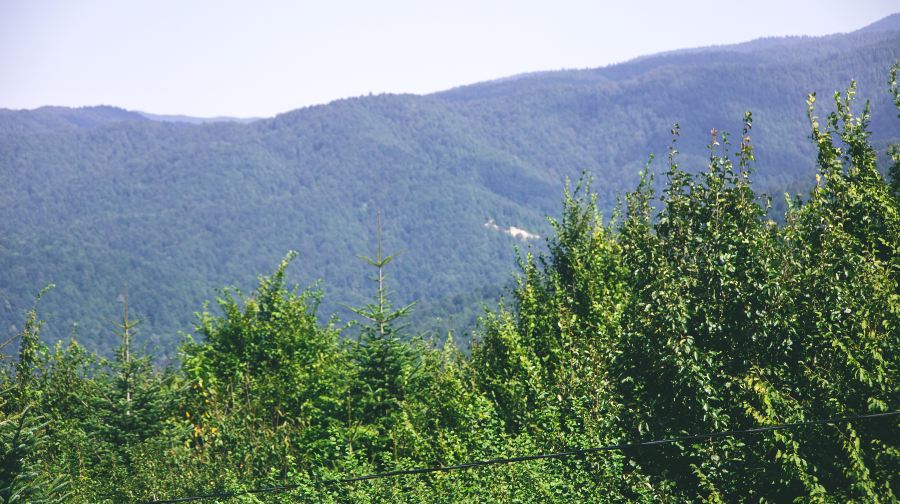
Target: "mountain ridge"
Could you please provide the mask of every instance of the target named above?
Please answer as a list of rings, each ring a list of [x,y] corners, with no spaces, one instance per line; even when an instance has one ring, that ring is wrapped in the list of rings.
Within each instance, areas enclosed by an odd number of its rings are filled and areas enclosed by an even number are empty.
[[[404,93],[379,93],[378,95],[398,95],[423,96],[444,95],[465,88],[505,83],[523,79],[551,77],[571,73],[599,73],[606,70],[664,57],[716,52],[727,53],[751,53],[791,44],[812,44],[835,37],[843,37],[862,34],[900,32],[900,13],[894,13],[853,31],[822,35],[790,35],[761,37],[742,42],[717,45],[690,47],[654,53],[595,67],[576,68],[527,72],[456,86],[426,94]],[[44,106],[33,109],[18,109],[0,108],[0,113],[35,112],[45,109],[70,110],[114,109],[138,115],[153,121],[198,124],[232,122],[245,124],[313,107],[324,106],[344,100],[362,98],[366,95],[339,98],[323,103],[309,105],[288,110],[264,117],[238,117],[225,115],[209,117],[204,117],[181,114],[160,114],[123,108],[109,105],[91,105],[75,107],[55,106]]]
[[[116,316],[118,294],[128,284],[133,309],[144,322],[140,339],[173,355],[179,331],[190,332],[192,321],[184,306],[198,309],[223,285],[251,286],[256,274],[270,271],[289,249],[302,253],[289,273],[300,284],[323,281],[323,314],[349,315],[340,305],[365,303],[373,289],[357,256],[374,248],[374,214],[380,208],[385,216],[384,234],[387,250],[406,250],[389,270],[398,302],[420,301],[412,326],[442,336],[472,326],[482,301],[493,304],[513,269],[518,239],[483,226],[486,221],[548,237],[546,215],[556,215],[564,183],[591,172],[602,208],[609,210],[625,191],[632,189],[650,154],[665,154],[674,121],[682,125],[682,164],[696,171],[704,167],[710,128],[739,131],[744,110],[752,109],[756,120],[753,135],[757,150],[755,185],[770,194],[805,192],[812,169],[813,147],[805,136],[805,95],[815,90],[825,97],[857,78],[860,96],[872,98],[874,143],[881,148],[898,138],[886,89],[887,68],[900,57],[900,31],[829,36],[819,41],[744,53],[681,54],[540,78],[478,84],[426,95],[392,94],[347,98],[297,109],[246,124],[223,122],[196,124],[154,121],[121,109],[80,110],[90,120],[80,124],[56,108],[29,115],[0,111],[0,209],[5,217],[0,230],[0,328],[15,328],[38,290],[51,281],[59,286],[43,300],[50,338],[65,338],[78,321],[79,340],[96,349],[112,349],[115,337],[106,321]],[[664,170],[655,162],[649,169],[658,174]]]

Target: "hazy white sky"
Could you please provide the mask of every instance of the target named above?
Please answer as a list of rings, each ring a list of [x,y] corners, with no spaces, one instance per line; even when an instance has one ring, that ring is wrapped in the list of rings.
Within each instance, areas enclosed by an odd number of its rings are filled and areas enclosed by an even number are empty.
[[[74,106],[108,104],[147,112],[195,115],[268,116],[295,108],[368,93],[401,92],[424,93],[530,71],[596,67],[663,50],[743,41],[771,35],[817,35],[855,30],[900,9],[897,0],[863,0],[623,1],[359,0],[279,1],[171,0],[0,0],[0,108],[32,108],[44,105]]]

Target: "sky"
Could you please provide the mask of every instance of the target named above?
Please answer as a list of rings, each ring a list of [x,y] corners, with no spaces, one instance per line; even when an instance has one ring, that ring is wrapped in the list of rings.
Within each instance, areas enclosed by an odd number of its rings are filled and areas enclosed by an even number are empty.
[[[817,35],[852,31],[900,10],[897,0],[828,0],[660,1],[404,0],[237,1],[223,0],[0,0],[0,108],[34,108],[46,105],[81,106],[105,104],[154,113],[199,116],[265,117],[298,108],[371,93],[429,93],[462,85],[534,71],[597,67],[667,50],[746,41],[764,36]]]

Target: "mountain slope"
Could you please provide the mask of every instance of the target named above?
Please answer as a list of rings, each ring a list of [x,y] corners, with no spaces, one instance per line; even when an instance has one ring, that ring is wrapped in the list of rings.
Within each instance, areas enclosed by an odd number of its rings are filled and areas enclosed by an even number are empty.
[[[116,300],[127,284],[133,309],[143,318],[142,338],[171,352],[179,330],[190,331],[192,312],[214,296],[214,288],[234,282],[249,286],[257,273],[269,271],[290,248],[301,252],[290,273],[303,284],[323,279],[325,314],[365,301],[373,291],[368,270],[355,256],[373,251],[374,213],[384,211],[386,249],[404,251],[388,272],[398,302],[420,299],[415,327],[442,330],[467,324],[480,299],[493,299],[497,292],[481,286],[502,284],[513,268],[514,247],[524,243],[485,224],[488,220],[546,235],[545,215],[556,213],[564,180],[590,171],[605,209],[634,184],[650,153],[665,153],[672,123],[681,123],[684,165],[702,169],[710,127],[739,132],[744,110],[754,111],[753,139],[757,149],[756,187],[773,194],[806,189],[796,181],[810,179],[814,154],[806,137],[804,97],[814,90],[824,97],[857,78],[860,96],[872,98],[874,144],[880,148],[898,138],[885,84],[888,66],[900,56],[900,30],[869,30],[825,37],[776,39],[653,56],[605,68],[532,74],[458,88],[427,96],[386,95],[342,100],[248,123],[189,124],[151,121],[136,113],[106,108],[0,111],[0,274],[0,326],[11,331],[41,286],[54,281],[59,287],[42,301],[52,337],[65,337],[76,320],[80,339],[95,348],[109,348],[114,338],[108,322],[118,310]]]

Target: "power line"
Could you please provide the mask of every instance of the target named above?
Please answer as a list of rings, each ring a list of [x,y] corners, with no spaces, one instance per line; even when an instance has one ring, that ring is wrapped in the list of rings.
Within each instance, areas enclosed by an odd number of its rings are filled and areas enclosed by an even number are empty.
[[[340,479],[324,480],[312,482],[321,485],[335,485],[407,475],[413,475],[469,469],[484,466],[506,464],[545,459],[556,459],[608,451],[621,451],[629,449],[690,441],[709,440],[775,431],[807,426],[835,424],[859,420],[890,417],[900,415],[900,410],[886,412],[797,422],[695,435],[687,435],[664,439],[632,443],[618,444],[549,453],[515,457],[480,460],[454,465],[390,471]],[[301,484],[290,484],[237,491],[212,493],[166,500],[146,501],[146,504],[170,504],[218,498],[229,498],[241,495],[287,491],[299,488]]]

